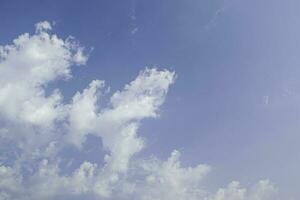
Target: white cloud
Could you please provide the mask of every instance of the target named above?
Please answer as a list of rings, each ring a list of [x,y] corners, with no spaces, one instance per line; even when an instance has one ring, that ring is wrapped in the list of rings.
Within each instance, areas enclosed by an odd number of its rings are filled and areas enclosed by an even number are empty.
[[[50,30],[52,30],[52,28],[51,24],[47,21],[42,21],[38,23],[34,26],[36,27],[36,31],[37,33],[40,32]]]
[[[274,186],[267,180],[261,180],[261,181],[248,191],[247,189],[241,187],[239,182],[235,181],[231,182],[226,188],[219,189],[217,192],[210,200],[229,200],[227,199],[234,200],[272,200],[276,199],[274,195],[276,194],[276,190]]]
[[[168,160],[164,162],[157,160],[147,161],[142,164],[142,170],[145,175],[143,181],[143,183],[137,186],[137,190],[138,198],[135,197],[134,199],[143,199],[148,200],[161,199],[165,200],[170,199],[174,199],[183,200],[188,199],[193,200],[200,199],[205,197],[206,193],[201,186],[204,176],[210,171],[210,167],[206,165],[199,165],[195,167],[190,167],[186,168],[182,167],[179,158],[181,152],[174,150]]]
[[[98,96],[97,92],[104,87],[104,81],[95,80],[90,83],[89,87],[85,89],[82,93],[78,92],[75,94],[72,100],[69,111],[69,120],[70,128],[68,136],[68,140],[72,143],[79,147],[80,147],[85,140],[85,135],[94,131],[96,127],[97,122],[97,111],[98,107],[97,106]]]
[[[4,125],[0,130],[0,144],[7,154],[1,157],[0,170],[0,200],[25,200],[54,199],[61,197],[87,195],[93,195],[97,198],[117,199],[156,200],[167,200],[171,199],[184,200],[268,200],[275,191],[274,187],[267,181],[261,181],[251,189],[241,188],[238,182],[233,182],[226,188],[220,189],[214,193],[205,189],[205,182],[203,178],[210,171],[210,167],[206,165],[198,165],[194,167],[182,167],[179,159],[180,153],[175,150],[167,160],[163,161],[153,158],[148,159],[135,157],[145,146],[143,139],[139,136],[138,131],[142,120],[146,118],[156,118],[159,114],[159,108],[163,103],[170,86],[175,80],[175,73],[167,70],[149,69],[142,70],[135,79],[121,90],[113,93],[107,107],[100,107],[101,96],[107,95],[104,80],[94,80],[81,92],[77,92],[69,103],[64,103],[62,94],[59,89],[55,89],[49,93],[48,89],[49,84],[60,79],[66,80],[72,77],[71,70],[73,65],[85,65],[89,57],[84,53],[84,49],[74,38],[70,37],[64,40],[55,35],[47,32],[52,29],[50,22],[45,21],[36,24],[36,32],[32,34],[26,33],[21,35],[10,45],[0,46],[0,122]],[[68,146],[74,146],[80,151],[86,151],[84,144],[89,134],[101,138],[106,154],[103,159],[105,163],[91,163],[85,160],[75,171],[64,172],[61,168],[61,161],[66,159],[61,151]],[[15,156],[8,155],[12,151]]]
[[[18,198],[24,193],[25,189],[22,184],[22,176],[14,169],[13,168],[4,166],[0,164],[0,200],[7,200],[16,199]]]
[[[47,84],[61,78],[65,79],[71,77],[70,68],[72,64],[81,64],[82,58],[79,63],[74,57],[82,49],[71,45],[69,41],[65,41],[59,38],[55,35],[51,35],[45,31],[52,28],[48,22],[41,22],[36,25],[37,29],[37,33],[33,35],[26,33],[15,39],[12,45],[0,46],[0,55],[1,59],[0,68],[0,104],[1,114],[10,120],[34,124],[40,126],[50,126],[56,120],[63,116],[63,108],[60,106],[62,98],[58,90],[47,96],[45,90]]]

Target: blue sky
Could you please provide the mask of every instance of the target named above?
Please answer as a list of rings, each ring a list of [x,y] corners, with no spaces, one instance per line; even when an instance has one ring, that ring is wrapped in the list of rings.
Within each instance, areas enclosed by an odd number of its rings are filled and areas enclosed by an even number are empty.
[[[105,106],[110,103],[110,96],[138,77],[138,73],[148,67],[156,67],[158,71],[167,69],[169,73],[175,72],[174,80],[169,82],[170,88],[163,85],[160,89],[169,93],[156,98],[163,98],[164,103],[154,110],[159,116],[152,118],[150,114],[139,125],[138,135],[144,140],[146,146],[135,155],[140,159],[154,156],[163,162],[169,158],[171,152],[175,149],[181,152],[181,163],[183,167],[196,166],[201,163],[211,166],[211,171],[205,179],[206,183],[204,188],[212,192],[225,187],[232,181],[237,180],[246,188],[256,184],[260,180],[268,179],[277,188],[276,199],[296,199],[300,196],[298,185],[300,161],[299,146],[300,87],[299,50],[299,2],[295,0],[280,1],[256,0],[248,1],[228,0],[121,0],[117,1],[99,0],[81,1],[77,0],[23,1],[0,0],[0,45],[5,46],[24,33],[36,34],[34,24],[47,20],[52,27],[49,34],[55,34],[64,39],[71,35],[79,42],[88,58],[85,62],[70,59],[70,63],[86,66],[72,68],[73,78],[67,81],[50,81],[45,90],[50,94],[54,88],[59,88],[64,97],[64,104],[70,102],[77,91],[81,92],[95,79],[105,80],[105,84],[110,87],[110,91],[99,105]],[[105,152],[112,149],[102,150],[101,137],[97,133],[94,139],[100,142],[89,140],[84,147],[94,150],[80,152],[76,147],[63,147],[62,156],[73,157],[78,166],[84,161],[103,163]],[[9,114],[1,110],[0,102],[0,121],[4,127],[16,123],[5,117]],[[81,51],[81,48],[74,49],[67,47],[70,52]],[[142,78],[156,76],[154,71]],[[167,75],[156,75],[166,80]],[[250,193],[245,199],[253,200]],[[65,173],[72,173],[66,169]]]

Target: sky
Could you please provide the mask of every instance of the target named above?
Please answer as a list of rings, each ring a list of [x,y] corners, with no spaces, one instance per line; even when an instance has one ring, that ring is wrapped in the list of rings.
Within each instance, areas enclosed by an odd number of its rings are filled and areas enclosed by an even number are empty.
[[[300,137],[300,80],[299,56],[300,48],[299,0],[254,0],[250,1],[232,0],[98,0],[81,1],[77,0],[30,0],[24,1],[0,0],[0,200],[70,199],[149,200],[290,200],[299,199]]]

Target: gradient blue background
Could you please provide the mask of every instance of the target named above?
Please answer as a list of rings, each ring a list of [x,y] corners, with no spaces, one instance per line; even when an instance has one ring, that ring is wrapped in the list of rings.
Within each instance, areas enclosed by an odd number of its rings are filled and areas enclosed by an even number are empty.
[[[200,162],[211,165],[214,169],[209,178],[211,187],[223,186],[233,180],[239,180],[245,185],[251,184],[262,178],[269,178],[280,190],[285,197],[300,198],[299,182],[300,176],[300,54],[300,0],[253,0],[249,1],[235,0],[228,1],[220,0],[90,0],[86,1],[72,0],[19,0],[0,0],[0,45],[9,43],[20,34],[26,32],[33,32],[35,23],[44,20],[55,22],[54,32],[63,38],[72,35],[91,51],[87,67],[74,68],[74,78],[67,82],[60,82],[52,87],[60,87],[68,99],[78,90],[85,88],[92,79],[104,79],[113,91],[119,89],[134,78],[140,70],[147,66],[155,66],[175,70],[178,76],[175,84],[171,89],[166,102],[161,110],[161,115],[159,119],[145,121],[140,131],[141,135],[146,138],[147,148],[141,153],[154,155],[165,159],[174,148],[181,150],[184,165],[194,165]]]

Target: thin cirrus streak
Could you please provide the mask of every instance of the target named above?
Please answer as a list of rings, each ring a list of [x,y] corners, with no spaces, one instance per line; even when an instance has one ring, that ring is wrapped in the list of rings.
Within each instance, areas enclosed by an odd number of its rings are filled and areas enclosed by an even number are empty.
[[[138,134],[138,130],[144,118],[156,118],[160,107],[164,102],[170,86],[175,82],[176,76],[175,72],[153,68],[147,68],[141,71],[133,81],[125,85],[123,89],[112,94],[107,107],[101,107],[99,103],[106,92],[105,82],[101,80],[94,80],[82,91],[78,91],[68,103],[63,102],[63,95],[59,89],[54,89],[49,95],[46,91],[49,84],[61,79],[66,80],[72,78],[72,66],[85,65],[88,59],[85,49],[74,38],[70,37],[64,40],[51,33],[52,27],[48,21],[36,23],[36,30],[34,34],[24,33],[14,40],[11,45],[0,46],[0,118],[2,126],[0,130],[1,141],[0,172],[0,200],[71,199],[77,198],[84,199],[107,199],[168,200],[172,199],[183,200],[261,200],[276,199],[276,188],[267,180],[261,180],[251,188],[243,188],[238,181],[231,182],[226,187],[211,191],[206,190],[205,183],[203,179],[210,171],[210,165],[199,165],[192,167],[182,167],[180,161],[180,151],[174,150],[166,161],[154,157],[148,158],[135,157],[145,146],[144,140]],[[61,163],[65,158],[62,152],[66,146],[72,146],[80,152],[86,151],[85,143],[89,134],[102,140],[103,148],[99,150],[99,155],[104,152],[103,163],[82,162],[77,169],[67,173],[63,172]]]

